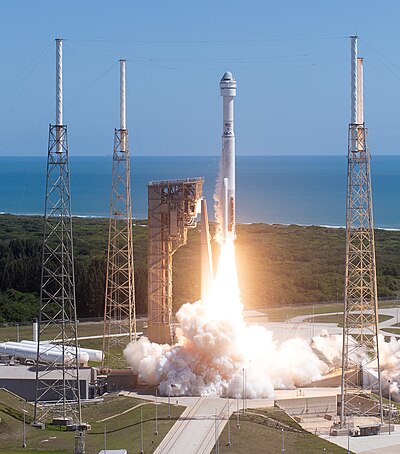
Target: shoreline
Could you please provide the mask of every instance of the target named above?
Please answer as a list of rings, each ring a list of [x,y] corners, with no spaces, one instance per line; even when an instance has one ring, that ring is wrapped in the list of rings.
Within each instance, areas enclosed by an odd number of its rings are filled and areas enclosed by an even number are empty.
[[[306,224],[291,222],[293,223],[285,223],[275,222],[269,223],[260,221],[258,222],[245,222],[237,223],[237,225],[259,225],[259,224],[272,226],[276,225],[288,227],[290,226],[307,227],[318,227],[332,229],[345,229],[344,225],[311,224]],[[19,214],[21,213],[0,212],[0,216],[28,217],[43,217],[43,214],[35,213],[27,213]],[[103,215],[80,215],[72,214],[72,218],[87,219],[109,219],[109,216]],[[400,231],[400,227],[375,227],[374,230],[380,230],[397,232]],[[147,217],[133,217],[132,220],[135,221],[147,221]],[[211,219],[210,223],[214,223],[215,221]]]

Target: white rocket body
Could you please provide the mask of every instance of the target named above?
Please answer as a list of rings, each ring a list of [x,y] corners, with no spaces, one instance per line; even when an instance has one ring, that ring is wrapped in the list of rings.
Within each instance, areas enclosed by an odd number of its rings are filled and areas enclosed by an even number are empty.
[[[222,224],[223,236],[224,240],[231,239],[235,239],[235,146],[234,123],[234,98],[236,95],[236,81],[230,72],[226,72],[220,82],[220,92],[223,99],[223,125],[222,146],[221,169],[221,189],[220,200],[221,212],[223,220]]]

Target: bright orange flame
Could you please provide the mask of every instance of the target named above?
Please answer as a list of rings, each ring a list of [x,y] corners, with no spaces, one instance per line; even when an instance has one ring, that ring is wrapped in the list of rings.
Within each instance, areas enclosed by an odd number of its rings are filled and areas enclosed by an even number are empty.
[[[203,302],[207,307],[209,314],[215,319],[223,319],[240,316],[241,317],[243,307],[240,298],[240,292],[237,273],[235,257],[235,248],[233,240],[228,240],[220,244],[220,255],[216,274],[209,295],[205,297]]]

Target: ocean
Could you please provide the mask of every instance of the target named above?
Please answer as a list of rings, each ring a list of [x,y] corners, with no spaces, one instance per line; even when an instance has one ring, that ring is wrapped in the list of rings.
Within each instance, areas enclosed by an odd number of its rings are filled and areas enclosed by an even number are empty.
[[[346,175],[347,167],[346,156],[238,156],[236,162],[237,223],[272,223],[312,225],[345,226]],[[157,180],[204,176],[204,193],[208,201],[210,215],[212,214],[213,196],[219,161],[219,156],[193,156],[135,157],[131,161],[131,172],[133,216],[138,219],[147,218],[147,182]],[[46,171],[46,157],[0,157],[0,212],[19,214],[43,214]],[[93,157],[82,157],[70,156],[72,213],[76,216],[105,217],[109,216],[109,203],[111,179],[111,156]],[[374,156],[371,163],[375,227],[400,230],[400,156]]]

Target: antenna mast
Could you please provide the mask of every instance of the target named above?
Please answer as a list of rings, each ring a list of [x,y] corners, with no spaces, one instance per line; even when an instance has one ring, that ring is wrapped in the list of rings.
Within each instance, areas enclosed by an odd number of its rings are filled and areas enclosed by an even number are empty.
[[[114,144],[111,193],[106,286],[104,321],[103,346],[104,353],[103,368],[118,367],[127,367],[122,354],[127,344],[136,339],[136,322],[134,276],[133,238],[132,227],[132,214],[130,180],[130,157],[128,139],[128,132],[126,128],[126,95],[125,60],[120,60],[120,129],[115,129]]]
[[[351,121],[349,125],[348,144],[347,200],[346,205],[346,264],[342,363],[342,380],[340,424],[341,428],[347,427],[347,417],[369,417],[375,422],[382,423],[382,397],[379,358],[378,333],[378,308],[373,215],[371,178],[370,171],[370,155],[367,145],[367,132],[364,121],[363,100],[363,60],[357,57],[357,36],[352,36],[351,41]],[[371,391],[377,394],[377,399],[372,396]]]
[[[68,426],[81,426],[82,422],[79,383],[79,366],[77,338],[77,325],[71,209],[69,159],[67,136],[67,126],[63,124],[62,109],[62,39],[56,39],[56,125],[49,125],[49,131],[43,241],[40,301],[40,312],[38,322],[37,356],[36,367],[36,394],[34,412],[34,425],[43,426],[51,415],[57,424]],[[42,348],[44,341],[56,341],[60,349],[60,358],[53,362],[46,359],[47,348]],[[48,343],[49,349],[53,348],[54,344]]]

